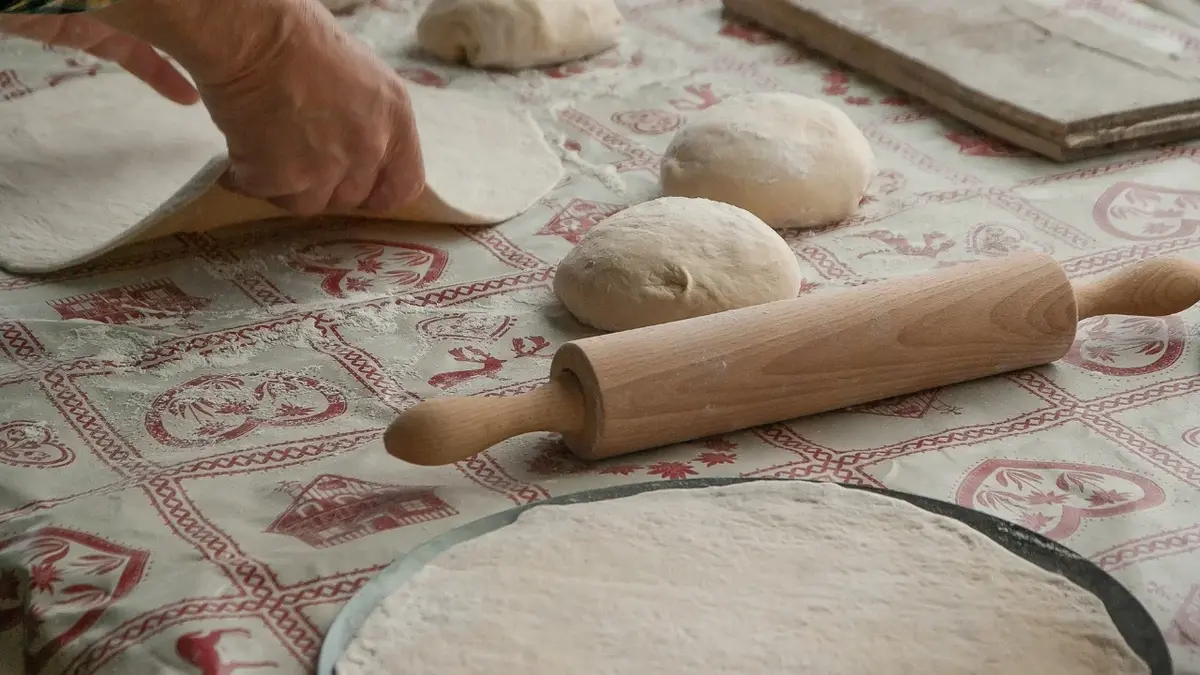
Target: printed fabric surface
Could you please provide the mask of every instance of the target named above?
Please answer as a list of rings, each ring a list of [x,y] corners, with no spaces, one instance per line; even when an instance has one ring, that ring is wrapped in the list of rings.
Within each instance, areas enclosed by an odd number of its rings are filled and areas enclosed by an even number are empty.
[[[824,230],[783,232],[804,268],[804,292],[813,294],[1027,250],[1049,252],[1077,279],[1103,274],[1149,256],[1178,255],[1200,261],[1200,144],[1179,145],[1069,165],[1052,164],[996,142],[816,56],[723,18],[717,0],[628,0],[621,46],[585,62],[509,75],[436,65],[414,53],[412,32],[423,3],[364,7],[342,21],[412,81],[522,103],[561,152],[569,176],[529,212],[500,226],[459,228],[325,221],[303,226],[284,222],[170,238],[121,250],[92,265],[46,278],[0,275],[0,667],[4,673],[286,675],[312,672],[323,634],[341,606],[384,565],[435,534],[503,509],[585,489],[631,482],[725,475],[790,477],[882,486],[957,503],[1022,524],[1082,553],[1132,589],[1164,629],[1181,673],[1200,674],[1200,307],[1168,318],[1103,317],[1085,321],[1067,358],[1051,366],[593,464],[576,461],[550,436],[523,436],[453,466],[422,469],[391,459],[382,450],[380,434],[396,413],[421,398],[451,394],[514,395],[545,381],[551,354],[565,341],[590,334],[558,306],[550,289],[556,263],[600,218],[657,194],[657,164],[672,134],[688,117],[735,93],[791,91],[838,104],[861,126],[876,152],[881,170],[858,216]],[[10,39],[0,42],[0,99],[13,99],[94,74],[101,66],[73,54]],[[1107,21],[1132,21],[1122,0],[1071,2],[1067,11],[1102,13]],[[1200,36],[1161,31],[1161,39],[1178,41],[1180,58],[1200,68]]]

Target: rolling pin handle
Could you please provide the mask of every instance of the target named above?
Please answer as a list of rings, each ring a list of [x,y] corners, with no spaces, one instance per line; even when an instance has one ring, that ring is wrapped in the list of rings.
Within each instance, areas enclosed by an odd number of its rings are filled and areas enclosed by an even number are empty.
[[[568,372],[558,376],[528,393],[508,397],[464,396],[437,398],[423,401],[402,412],[384,432],[384,446],[389,454],[408,463],[426,466],[446,465],[468,458],[509,438],[530,432],[547,431],[568,434],[580,431],[584,425],[585,407],[581,387]]]
[[[1166,316],[1186,310],[1200,301],[1200,263],[1178,258],[1153,258],[1129,266],[1103,279],[1075,287],[1078,320],[1106,315],[1149,316]]]

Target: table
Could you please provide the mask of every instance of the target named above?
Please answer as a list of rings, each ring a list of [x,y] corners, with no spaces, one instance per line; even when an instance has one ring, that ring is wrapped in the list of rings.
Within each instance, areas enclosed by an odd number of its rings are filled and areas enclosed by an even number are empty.
[[[652,480],[734,475],[813,478],[892,488],[965,505],[1023,524],[1091,558],[1134,591],[1167,633],[1180,673],[1200,674],[1200,307],[1165,319],[1106,317],[1086,321],[1068,358],[1052,366],[589,465],[574,459],[550,435],[520,437],[455,466],[409,467],[384,455],[379,434],[396,413],[419,398],[445,394],[513,395],[540,384],[557,345],[588,333],[556,303],[550,289],[556,263],[600,218],[657,194],[657,164],[673,132],[690,116],[737,92],[790,90],[839,105],[862,127],[879,157],[880,172],[858,216],[825,230],[784,232],[804,270],[804,293],[816,293],[1024,250],[1049,251],[1075,279],[1101,274],[1152,255],[1179,255],[1200,261],[1200,145],[1177,146],[1070,165],[1055,165],[998,144],[814,56],[722,18],[716,0],[631,0],[621,5],[628,21],[620,47],[586,62],[516,74],[486,73],[430,63],[409,50],[420,3],[365,7],[342,21],[412,80],[525,104],[562,154],[569,176],[526,214],[498,227],[397,226],[339,221],[290,222],[176,237],[127,249],[83,268],[41,279],[0,275],[0,661],[0,670],[50,673],[303,673],[312,670],[323,633],[342,604],[387,562],[436,534],[506,508],[585,489]],[[99,66],[76,55],[9,40],[0,43],[0,98],[10,99],[94,73]],[[1123,0],[1091,0],[1080,8],[1119,17]],[[1183,52],[1200,63],[1200,43]]]

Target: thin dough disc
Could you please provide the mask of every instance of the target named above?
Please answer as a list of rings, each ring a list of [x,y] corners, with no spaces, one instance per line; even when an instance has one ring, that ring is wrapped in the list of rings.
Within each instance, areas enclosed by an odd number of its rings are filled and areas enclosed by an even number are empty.
[[[665,197],[630,207],[596,224],[562,260],[555,275],[554,290],[564,305],[579,321],[603,330],[618,331],[694,317],[796,297],[801,284],[801,270],[793,252],[781,236],[749,212],[727,204],[701,199]]]
[[[464,61],[474,67],[516,69],[553,65],[594,55],[616,44],[624,20],[613,0],[433,0],[420,19],[417,30],[418,43],[425,50],[442,60],[455,63]]]
[[[841,109],[822,101],[789,93],[758,93],[732,97],[701,113],[676,133],[664,154],[661,166],[662,193],[673,196],[702,197],[737,205],[755,214],[772,227],[816,227],[837,221],[854,214],[876,170],[874,154],[864,135]]]
[[[337,665],[338,675],[457,675],[599,673],[821,675],[1148,675],[1150,669],[1124,641],[1098,598],[1068,580],[1025,561],[969,527],[895,499],[825,483],[777,481],[704,489],[668,489],[605,502],[533,507],[508,526],[457,545],[432,560],[370,614]]]
[[[284,215],[268,203],[233,195],[215,186],[227,166],[224,140],[202,105],[183,107],[165,100],[136,78],[123,74],[103,74],[39,92],[0,106],[0,267],[16,273],[44,273],[77,265],[133,241]],[[386,218],[460,224],[493,224],[521,214],[557,184],[563,168],[535,122],[528,115],[467,94],[409,85],[426,166],[427,191],[416,203]]]

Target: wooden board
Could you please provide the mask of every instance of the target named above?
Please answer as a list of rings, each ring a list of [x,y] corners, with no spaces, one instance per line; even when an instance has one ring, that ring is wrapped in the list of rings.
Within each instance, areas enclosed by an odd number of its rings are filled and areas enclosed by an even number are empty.
[[[1200,137],[1200,30],[1144,4],[1115,0],[766,0],[723,0],[727,11],[842,62],[995,136],[1054,160],[1065,161]]]

